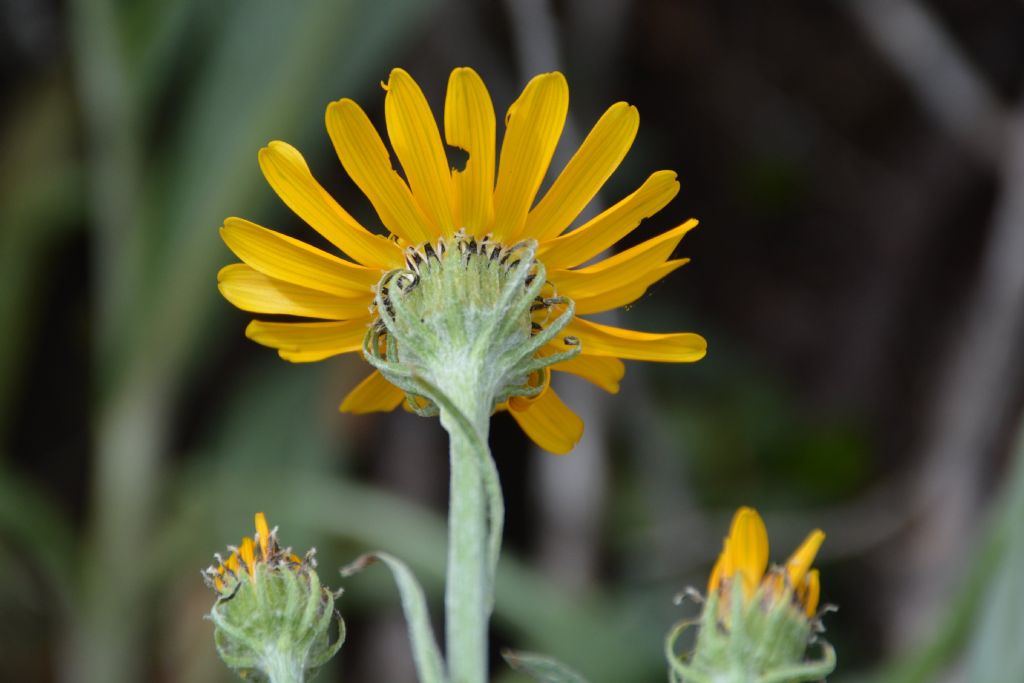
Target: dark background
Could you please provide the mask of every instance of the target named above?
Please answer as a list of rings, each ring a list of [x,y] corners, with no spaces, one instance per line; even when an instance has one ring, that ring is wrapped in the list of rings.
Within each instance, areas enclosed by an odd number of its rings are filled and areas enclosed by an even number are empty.
[[[702,223],[679,247],[693,261],[613,319],[633,329],[700,331],[711,347],[704,362],[681,366],[630,363],[621,394],[611,398],[569,379],[558,387],[588,424],[577,451],[563,458],[536,452],[507,416],[495,417],[492,438],[510,509],[493,644],[549,651],[600,683],[665,680],[661,640],[673,623],[698,611],[671,598],[689,584],[702,589],[735,507],[754,504],[765,516],[778,562],[815,526],[829,534],[819,559],[825,601],[840,606],[824,620],[840,658],[835,680],[924,681],[1023,681],[1024,487],[1014,445],[1024,392],[1019,351],[1024,334],[1024,6],[1013,0],[849,0],[761,3],[718,0],[415,1],[2,0],[0,41],[0,541],[0,678],[16,681],[228,681],[214,653],[211,624],[201,619],[214,598],[198,577],[213,552],[251,532],[251,513],[263,509],[296,549],[318,546],[324,582],[340,586],[335,569],[366,548],[383,548],[408,560],[436,600],[444,571],[445,437],[436,422],[408,415],[340,416],[336,404],[366,370],[358,357],[292,366],[242,336],[247,318],[215,292],[216,269],[233,260],[216,233],[224,216],[239,215],[308,239],[311,233],[279,203],[259,175],[255,152],[273,138],[299,146],[324,184],[368,226],[377,222],[335,159],[321,122],[328,101],[351,96],[383,127],[381,80],[397,65],[416,77],[439,114],[449,70],[473,65],[489,85],[499,116],[533,74],[559,68],[571,84],[570,122],[553,168],[558,169],[605,107],[622,98],[638,106],[642,121],[637,143],[600,198],[616,202],[656,169],[676,169],[683,187],[680,197],[621,246],[698,216]],[[412,681],[410,657],[395,592],[382,568],[344,582],[349,641],[321,680]],[[520,681],[495,660],[496,678]]]

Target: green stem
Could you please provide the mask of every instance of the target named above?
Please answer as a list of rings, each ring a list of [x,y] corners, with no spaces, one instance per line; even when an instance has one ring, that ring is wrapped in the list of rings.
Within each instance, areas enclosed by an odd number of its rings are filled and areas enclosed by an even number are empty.
[[[261,664],[261,670],[268,678],[270,683],[304,683],[305,679],[302,663],[289,653],[275,650],[267,653]]]
[[[456,354],[440,365],[445,370],[437,379],[438,406],[441,425],[449,433],[452,475],[449,497],[449,554],[444,592],[444,620],[447,663],[451,683],[484,683],[487,679],[487,624],[493,604],[493,582],[490,557],[487,492],[483,467],[491,458],[486,446],[490,420],[490,411],[494,398],[489,388],[484,362],[469,355]]]
[[[451,469],[449,508],[449,539],[445,605],[446,609],[446,652],[451,683],[483,683],[487,680],[488,662],[488,625],[492,602],[492,587],[488,543],[488,509],[481,464],[492,455],[478,452],[481,444],[486,448],[491,398],[481,391],[477,368],[462,367],[451,374],[442,390],[451,401],[451,406],[441,406],[440,421],[449,434]],[[470,426],[475,433],[466,433]]]

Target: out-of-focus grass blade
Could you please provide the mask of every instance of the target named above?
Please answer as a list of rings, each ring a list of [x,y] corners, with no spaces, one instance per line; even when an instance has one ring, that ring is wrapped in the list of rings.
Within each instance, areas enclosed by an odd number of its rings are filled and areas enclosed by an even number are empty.
[[[297,502],[288,499],[294,490],[290,479],[322,476],[328,466],[336,470],[336,459],[345,444],[332,441],[326,424],[316,416],[337,417],[333,409],[322,402],[323,366],[285,364],[271,357],[266,365],[246,377],[225,407],[215,407],[217,432],[204,441],[210,445],[192,459],[194,464],[181,472],[172,487],[172,504],[146,558],[146,573],[154,587],[165,584],[183,571],[182,558],[191,557],[198,567],[205,566],[215,552],[250,528],[253,512],[264,510],[272,522],[290,530],[287,542],[302,545],[295,535]]]
[[[204,41],[221,29],[223,18],[220,14],[223,3],[204,3],[197,0],[178,0],[171,2],[148,0],[125,6],[125,21],[126,49],[132,61],[132,78],[136,88],[140,117],[144,120],[152,120],[155,113],[154,109],[162,93],[172,83],[173,71],[180,64],[182,45],[195,45],[197,40]],[[201,29],[202,35],[196,35]]]
[[[22,556],[44,575],[48,584],[61,607],[67,609],[71,604],[75,578],[73,573],[76,547],[74,536],[66,522],[50,502],[40,495],[33,484],[0,466],[0,534],[9,539],[13,539],[22,551]]]
[[[169,368],[180,368],[215,297],[215,270],[231,259],[216,234],[226,215],[245,214],[258,219],[273,195],[260,178],[255,157],[259,147],[275,137],[300,142],[321,130],[326,102],[374,87],[380,78],[369,73],[417,22],[434,3],[409,0],[383,0],[373,3],[330,0],[306,0],[284,3],[273,0],[248,0],[233,4],[233,17],[227,22],[212,59],[190,91],[166,151],[166,162],[150,188],[150,217],[159,232],[148,270],[155,284],[145,340],[138,347],[140,362],[165,364]],[[322,133],[320,149],[331,149]],[[161,359],[152,358],[157,348]]]
[[[1020,532],[1020,520],[1024,518],[1024,430],[1018,437],[1018,449],[1011,476],[1001,504],[996,505],[989,526],[979,538],[965,578],[951,595],[948,604],[931,637],[919,647],[889,662],[879,670],[869,674],[843,678],[844,683],[929,683],[939,678],[947,668],[966,657],[967,680],[985,683],[1024,680],[1024,655],[1018,650],[1024,587],[1024,539]]]
[[[15,98],[8,110],[8,124],[0,135],[0,147],[5,162],[0,165],[0,321],[0,428],[0,438],[11,416],[12,393],[19,385],[15,374],[25,365],[23,353],[28,334],[42,313],[32,295],[41,279],[45,253],[56,241],[59,232],[73,225],[82,208],[81,169],[73,154],[72,132],[74,127],[68,93],[62,80],[54,77],[22,98]]]
[[[1020,525],[1024,517],[1024,430],[1022,430],[1018,443],[1013,475],[1006,493],[1006,500],[999,523],[1005,544],[1005,552],[995,574],[989,582],[987,592],[981,603],[982,608],[968,648],[967,661],[967,679],[971,681],[1024,681],[1024,650],[1021,646],[1021,635],[1024,630],[1024,537]]]

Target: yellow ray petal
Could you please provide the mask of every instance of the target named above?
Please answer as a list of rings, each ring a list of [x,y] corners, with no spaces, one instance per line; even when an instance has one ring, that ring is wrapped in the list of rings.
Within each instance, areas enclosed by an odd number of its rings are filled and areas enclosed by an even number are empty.
[[[804,582],[802,591],[801,600],[804,606],[806,615],[810,618],[816,614],[820,598],[820,579],[818,569],[812,569],[808,573]]]
[[[756,511],[748,507],[742,507],[735,513],[729,535],[729,551],[734,572],[742,577],[744,596],[747,600],[753,595],[767,568],[769,551],[767,531],[763,521]]]
[[[406,71],[397,68],[392,71],[386,88],[385,115],[389,137],[411,187],[414,198],[435,229],[446,235],[452,234],[455,229],[452,208],[452,193],[450,169],[435,119],[420,88]]]
[[[369,308],[374,296],[368,289],[362,296],[346,298],[268,277],[245,264],[233,264],[223,267],[218,274],[218,289],[227,300],[240,309],[256,313],[293,315],[331,320],[338,320],[369,316]]]
[[[383,224],[392,233],[409,242],[416,243],[429,241],[436,237],[437,233],[416,203],[409,188],[393,168],[389,153],[378,133],[362,109],[351,99],[343,99],[327,105],[326,126],[338,156],[347,173],[372,203]]]
[[[481,236],[488,232],[494,216],[493,198],[494,186],[496,125],[493,104],[484,83],[472,68],[458,68],[453,71],[449,80],[445,106],[445,133],[448,144],[466,151],[469,156],[463,171],[453,171],[452,180],[459,225],[475,236]]]
[[[817,529],[809,534],[803,542],[787,561],[785,565],[790,585],[794,587],[800,586],[811,566],[825,538],[825,533]]]
[[[257,532],[258,543],[261,553],[261,558],[265,560],[269,557],[269,528],[264,512],[259,512],[255,514],[255,525]]]
[[[591,293],[574,298],[577,313],[582,314],[597,313],[614,309],[630,304],[642,297],[651,285],[663,279],[675,270],[689,262],[689,258],[669,261],[653,268],[645,273],[638,279],[631,279],[623,282],[621,287],[610,287],[602,291]]]
[[[554,72],[537,76],[530,81],[519,98],[510,107],[506,116],[506,131],[502,144],[494,202],[495,219],[493,233],[497,240],[512,240],[520,234],[530,208],[546,173],[563,128],[568,107],[568,87],[562,73]]]
[[[687,259],[665,262],[683,236],[692,226],[685,224],[589,267],[576,270],[562,270],[548,271],[548,278],[560,293],[574,300],[577,314],[594,313],[630,303],[641,296],[649,286],[688,261]]]
[[[379,371],[375,370],[354,388],[349,393],[344,399],[340,406],[340,411],[358,414],[363,414],[373,412],[387,412],[396,408],[402,401],[405,396],[403,391],[386,380]]]
[[[610,393],[615,394],[619,391],[619,383],[625,373],[625,365],[616,358],[596,356],[582,353],[570,359],[557,363],[550,368],[554,371],[560,371],[576,375],[592,383]],[[564,347],[557,345],[547,345],[542,351],[542,356],[563,351]]]
[[[522,234],[541,241],[556,237],[566,229],[594,197],[621,162],[635,139],[639,124],[639,116],[636,108],[620,101],[608,109],[595,125],[573,157],[542,199],[529,213]]]
[[[290,237],[239,218],[228,218],[220,232],[225,243],[240,259],[258,271],[270,277],[347,298],[356,298],[364,295],[381,279],[380,269],[370,269],[349,262]]]
[[[663,334],[639,332],[600,324],[574,317],[563,331],[563,336],[572,335],[581,341],[583,352],[592,355],[617,357],[623,359],[652,361],[657,362],[692,362],[702,359],[706,353],[706,342],[700,335],[693,333],[671,333]]]
[[[244,565],[250,576],[254,576],[255,570],[255,547],[252,537],[245,537],[242,541],[239,551],[239,555]]]
[[[378,268],[389,269],[400,266],[403,261],[401,249],[397,244],[381,236],[370,233],[345,211],[323,188],[315,179],[301,154],[293,147],[285,142],[273,141],[259,152],[259,162],[265,178],[284,203],[301,218],[335,246],[361,264]]]
[[[588,222],[571,232],[541,243],[538,248],[538,257],[549,270],[573,267],[586,262],[614,244],[637,227],[642,220],[655,214],[671,201],[679,191],[679,184],[673,171],[660,171],[651,175],[644,184],[633,193]],[[691,229],[697,222],[692,220]]]
[[[246,336],[258,343],[278,350],[280,357],[291,362],[310,362],[324,359],[336,355],[361,350],[368,323],[367,318],[338,322],[284,323],[253,320],[246,329]]]
[[[240,567],[238,554],[235,552],[233,552],[223,566],[227,570],[231,571],[233,573],[237,574]]]
[[[509,412],[526,434],[540,447],[554,454],[564,454],[570,452],[583,434],[583,421],[562,402],[553,389],[548,388],[533,400],[514,397],[508,401]]]

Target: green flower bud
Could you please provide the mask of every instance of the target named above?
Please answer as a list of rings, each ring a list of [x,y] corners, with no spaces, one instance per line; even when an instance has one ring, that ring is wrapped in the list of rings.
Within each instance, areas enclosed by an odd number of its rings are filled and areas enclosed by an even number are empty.
[[[835,668],[835,653],[831,646],[819,637],[823,629],[816,611],[820,593],[819,574],[810,567],[825,535],[819,530],[813,531],[783,566],[768,567],[768,537],[763,521],[754,509],[744,507],[737,511],[723,549],[709,579],[708,596],[699,619],[680,623],[670,633],[666,648],[671,670],[671,680],[676,683],[796,683],[821,680]],[[699,626],[694,652],[688,657],[677,654],[676,641],[692,625]],[[823,656],[818,660],[806,660],[807,646],[814,643],[820,646]]]
[[[245,679],[275,683],[295,683],[307,680],[339,650],[344,640],[344,623],[334,607],[335,594],[320,585],[313,550],[301,558],[277,544],[276,529],[269,531],[264,513],[257,513],[255,519],[257,532],[254,537],[246,537],[225,561],[217,554],[218,563],[203,572],[207,582],[219,595],[209,615],[215,626],[214,638],[218,653],[226,664]],[[332,641],[332,624],[336,619],[338,624],[338,636]]]

